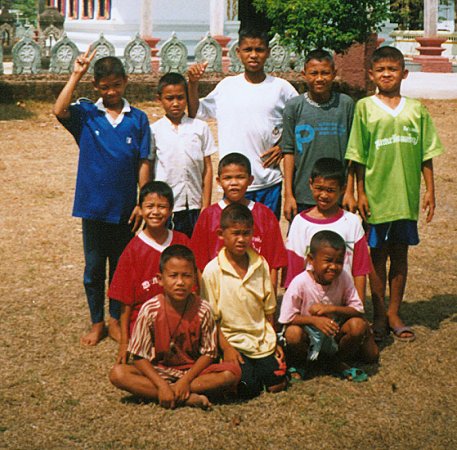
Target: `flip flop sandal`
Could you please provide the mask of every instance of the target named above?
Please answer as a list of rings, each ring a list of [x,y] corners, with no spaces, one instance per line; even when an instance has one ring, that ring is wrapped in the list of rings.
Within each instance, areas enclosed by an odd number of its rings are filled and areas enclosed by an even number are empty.
[[[290,384],[301,382],[304,380],[305,374],[305,370],[301,368],[291,367],[289,367],[287,371],[288,376]],[[292,375],[297,375],[295,376]]]
[[[416,336],[414,332],[410,327],[406,326],[401,326],[403,327],[395,327],[391,328],[393,335],[395,339],[401,342],[413,342],[416,338]],[[403,336],[401,335],[406,332],[410,334],[407,336]]]
[[[342,371],[340,375],[340,377],[346,380],[354,382],[363,382],[368,380],[368,376],[366,372],[365,372],[361,369],[353,367],[354,368],[347,369]]]

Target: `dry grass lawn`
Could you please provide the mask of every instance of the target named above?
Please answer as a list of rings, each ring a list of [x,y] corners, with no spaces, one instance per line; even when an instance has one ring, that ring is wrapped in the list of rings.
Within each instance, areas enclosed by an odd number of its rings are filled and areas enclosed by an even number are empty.
[[[211,413],[185,408],[170,412],[150,403],[142,403],[111,386],[107,377],[118,346],[107,338],[94,348],[81,348],[78,340],[90,323],[82,283],[83,260],[80,221],[71,217],[77,156],[77,148],[72,138],[50,114],[51,105],[30,103],[20,108],[0,104],[0,277],[1,281],[0,448],[19,449],[203,448],[207,449],[308,448],[380,448],[457,449],[457,245],[456,241],[457,169],[456,127],[457,101],[426,101],[448,152],[435,163],[438,208],[435,219],[428,227],[420,220],[421,244],[410,252],[410,271],[403,312],[406,322],[416,330],[419,339],[410,344],[390,342],[383,348],[380,365],[364,368],[370,372],[369,382],[355,385],[320,373],[278,395],[263,395],[253,401],[215,406]],[[153,117],[161,114],[157,106],[139,105]]]

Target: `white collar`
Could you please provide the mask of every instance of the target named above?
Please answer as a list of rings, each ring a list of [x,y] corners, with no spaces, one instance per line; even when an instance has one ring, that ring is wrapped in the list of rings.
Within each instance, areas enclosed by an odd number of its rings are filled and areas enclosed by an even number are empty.
[[[382,109],[393,117],[397,117],[402,111],[404,108],[406,101],[405,97],[401,97],[401,99],[399,103],[396,108],[393,109],[391,108],[383,102],[375,95],[371,97],[376,104]]]
[[[223,210],[224,209],[228,206],[223,199],[218,202],[219,207]],[[254,201],[250,200],[247,206],[250,211],[252,211],[254,207],[255,203]]]
[[[103,99],[101,98],[100,98],[96,101],[95,105],[99,110],[105,113],[107,113],[108,112],[106,108],[103,103]],[[121,114],[132,111],[129,103],[124,97],[123,100],[123,107],[120,113]]]

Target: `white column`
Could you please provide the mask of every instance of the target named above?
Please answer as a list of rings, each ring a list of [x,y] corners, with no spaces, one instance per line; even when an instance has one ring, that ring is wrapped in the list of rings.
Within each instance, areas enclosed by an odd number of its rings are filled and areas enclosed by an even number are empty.
[[[140,31],[140,35],[142,38],[151,37],[152,35],[153,13],[153,0],[141,0],[141,8]]]
[[[226,4],[225,0],[210,0],[210,34],[213,36],[222,36],[224,33],[224,28],[225,10]]]
[[[436,36],[437,34],[438,7],[438,0],[424,0],[424,37],[429,37]]]

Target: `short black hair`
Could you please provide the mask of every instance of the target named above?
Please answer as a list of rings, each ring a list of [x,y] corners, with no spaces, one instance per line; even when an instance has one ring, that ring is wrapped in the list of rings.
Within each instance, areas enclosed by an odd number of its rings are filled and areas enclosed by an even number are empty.
[[[404,57],[401,51],[395,47],[389,46],[384,46],[376,49],[373,53],[371,59],[371,68],[376,63],[381,60],[385,59],[386,60],[390,60],[400,62],[403,70],[405,67],[405,62]]]
[[[126,78],[126,74],[124,66],[122,62],[119,58],[112,56],[108,56],[99,59],[95,61],[94,66],[94,79],[96,83],[99,82],[103,78],[114,75],[119,77]]]
[[[331,53],[323,49],[315,49],[311,51],[306,55],[304,65],[305,69],[306,69],[306,65],[312,60],[316,60],[320,62],[326,61],[330,63],[333,69],[335,66],[334,59]]]
[[[161,77],[158,84],[157,90],[159,97],[162,93],[164,88],[169,85],[182,85],[187,93],[187,83],[185,77],[179,73],[173,72],[169,72]]]
[[[345,168],[342,162],[337,159],[333,158],[319,158],[315,163],[312,169],[310,176],[311,181],[316,180],[314,179],[320,177],[326,180],[330,179],[338,181],[340,187],[344,186],[346,182],[346,177]]]
[[[333,231],[329,230],[323,230],[314,234],[311,240],[309,253],[313,256],[324,246],[329,246],[336,250],[343,250],[344,254],[346,251],[346,245],[344,239],[337,233]]]
[[[218,176],[220,176],[223,168],[227,166],[232,164],[240,166],[244,168],[247,172],[250,177],[252,174],[251,165],[249,159],[244,155],[240,153],[233,152],[226,155],[219,161],[218,168]]]
[[[250,210],[247,206],[240,204],[236,203],[232,203],[224,208],[221,215],[220,226],[223,230],[235,224],[242,224],[251,228],[253,228],[254,223],[252,214]]]
[[[253,28],[246,28],[239,31],[238,46],[240,46],[243,40],[248,38],[253,39],[258,39],[262,40],[266,47],[269,48],[269,40],[268,33],[265,31],[259,29]]]
[[[159,269],[160,273],[163,273],[164,268],[166,264],[170,259],[175,258],[186,260],[192,264],[195,273],[197,273],[197,269],[195,257],[192,251],[188,247],[179,244],[175,244],[168,247],[161,253],[159,264]]]
[[[140,190],[139,197],[139,205],[141,206],[145,199],[147,195],[152,194],[156,194],[161,197],[165,197],[169,204],[171,211],[174,206],[174,199],[173,192],[170,186],[166,183],[162,181],[150,181],[144,185]]]

